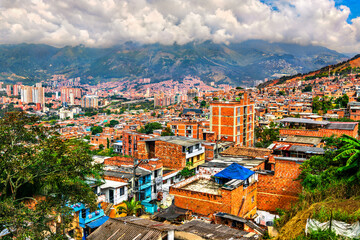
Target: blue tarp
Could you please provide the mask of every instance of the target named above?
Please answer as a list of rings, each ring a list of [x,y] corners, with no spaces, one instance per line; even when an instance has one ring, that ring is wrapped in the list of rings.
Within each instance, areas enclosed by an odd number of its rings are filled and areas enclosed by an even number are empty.
[[[90,227],[91,228],[95,228],[100,226],[108,220],[109,218],[108,216],[105,216],[101,217],[91,222],[86,224],[86,226]]]
[[[234,163],[232,164],[220,172],[214,175],[216,177],[228,179],[234,179],[245,180],[255,173],[255,172],[248,169],[236,163]]]

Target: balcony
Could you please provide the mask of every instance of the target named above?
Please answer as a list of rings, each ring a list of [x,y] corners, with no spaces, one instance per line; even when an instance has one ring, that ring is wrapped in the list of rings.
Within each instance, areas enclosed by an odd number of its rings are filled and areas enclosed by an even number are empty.
[[[147,188],[151,187],[151,181],[146,181],[146,182],[139,184],[139,190],[143,190]]]
[[[186,159],[202,154],[205,152],[205,148],[203,147],[198,148],[200,149],[193,149],[191,153],[187,152],[186,153]]]

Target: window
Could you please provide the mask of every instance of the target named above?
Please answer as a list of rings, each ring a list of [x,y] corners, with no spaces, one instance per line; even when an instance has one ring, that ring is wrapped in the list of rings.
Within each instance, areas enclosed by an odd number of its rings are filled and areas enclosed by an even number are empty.
[[[124,192],[124,187],[121,187],[120,190],[120,196],[123,196],[125,193],[124,194],[125,190]]]
[[[251,201],[253,204],[254,202],[254,196],[252,196]]]
[[[86,217],[86,209],[82,209],[81,212],[81,218],[85,219]]]
[[[200,144],[196,144],[195,148],[198,149],[200,149]]]

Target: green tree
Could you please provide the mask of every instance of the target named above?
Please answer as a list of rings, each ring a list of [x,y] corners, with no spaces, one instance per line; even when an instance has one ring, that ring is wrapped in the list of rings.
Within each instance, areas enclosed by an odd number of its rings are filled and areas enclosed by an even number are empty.
[[[117,208],[117,212],[118,214],[122,214],[124,213],[128,216],[135,216],[138,212],[140,209],[144,209],[144,206],[140,204],[142,203],[139,201],[135,201],[135,200],[134,196],[131,200],[132,201],[124,201],[125,205],[126,206],[120,206]]]
[[[337,170],[337,171],[341,177],[345,179],[349,182],[355,182],[359,183],[360,179],[360,142],[359,140],[347,135],[343,135],[343,137],[339,139],[343,145],[339,150],[339,154],[334,158],[334,161],[339,161],[341,165],[340,166]]]
[[[337,108],[346,108],[349,101],[349,96],[348,98],[347,94],[345,94],[341,97],[340,97],[335,100],[335,105],[336,103]]]
[[[285,91],[282,91],[282,90],[278,92],[279,96],[285,96]]]
[[[91,127],[91,129],[92,135],[97,135],[95,134],[102,133],[103,132],[103,128],[100,126],[95,126]]]
[[[188,178],[195,175],[195,173],[194,169],[189,169],[189,167],[187,166],[183,168],[179,173],[182,177],[187,178]]]
[[[109,122],[110,127],[113,127],[117,125],[118,123],[119,125],[119,121],[115,120],[110,120],[110,124]]]
[[[0,120],[0,207],[0,231],[7,229],[13,230],[8,237],[19,239],[67,239],[64,233],[71,223],[73,219],[69,205],[77,203],[83,203],[93,209],[96,207],[96,196],[86,181],[89,176],[100,181],[101,177],[101,165],[94,164],[90,155],[88,145],[82,141],[61,139],[55,128],[48,128],[37,125],[38,118],[21,113],[10,113]],[[61,223],[57,223],[55,229],[50,229],[50,224],[61,218]],[[33,208],[29,209],[29,203],[37,203]]]
[[[158,129],[162,129],[162,125],[160,123],[156,122],[153,122],[146,124],[144,127],[140,128],[139,132],[141,133],[152,134],[154,130]]]
[[[171,131],[170,127],[166,127],[161,133],[161,136],[174,136],[175,134]]]
[[[104,150],[104,145],[102,144],[99,145],[99,150]]]
[[[311,85],[307,85],[303,88],[305,89],[302,89],[302,92],[312,92],[312,86]]]
[[[107,139],[107,149],[111,148],[110,147],[110,141],[108,137]]]
[[[200,106],[201,108],[205,108],[206,106],[206,102],[204,99],[202,102],[201,100]]]
[[[260,127],[256,127],[255,130],[255,138],[259,141],[254,145],[257,147],[267,148],[273,141],[275,141],[279,140],[279,129],[275,123],[273,121],[268,128],[264,127],[266,128]]]
[[[196,102],[198,102],[198,97],[197,96],[192,99]]]

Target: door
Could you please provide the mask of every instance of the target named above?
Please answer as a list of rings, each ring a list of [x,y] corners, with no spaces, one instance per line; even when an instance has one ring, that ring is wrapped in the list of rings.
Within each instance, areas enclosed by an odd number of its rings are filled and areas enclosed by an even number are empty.
[[[114,203],[114,190],[113,189],[109,189],[109,201],[110,203]]]

